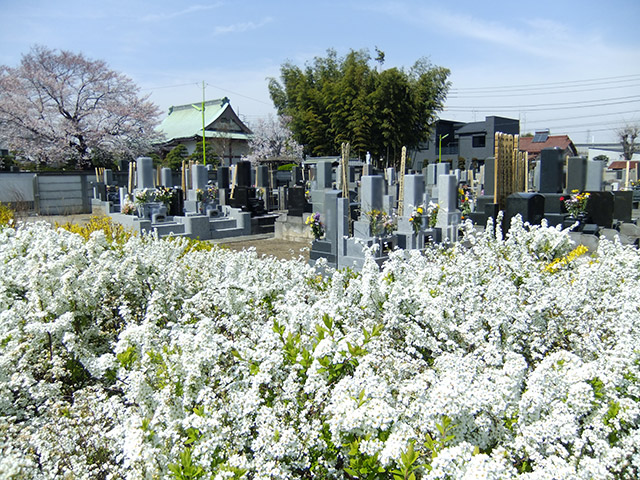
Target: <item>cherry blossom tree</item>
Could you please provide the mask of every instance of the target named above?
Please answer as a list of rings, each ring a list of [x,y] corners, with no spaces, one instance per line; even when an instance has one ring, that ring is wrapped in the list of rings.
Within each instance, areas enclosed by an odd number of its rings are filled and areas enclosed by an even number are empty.
[[[159,120],[160,111],[147,97],[139,95],[139,89],[129,77],[109,69],[105,61],[88,59],[81,54],[52,50],[42,46],[34,46],[28,54],[23,55],[20,65],[15,68],[0,65],[0,132],[11,148],[23,156],[38,163],[55,164],[68,163],[78,167],[90,166],[93,153],[98,151],[123,158],[131,158],[145,152],[157,138],[154,128]]]
[[[287,116],[281,115],[275,118],[271,115],[264,119],[260,119],[252,128],[254,133],[253,137],[249,142],[251,153],[245,157],[254,164],[259,163],[268,159],[277,157],[282,158],[291,158],[292,162],[299,161],[303,156],[303,147],[293,139],[293,135],[289,127],[291,118]]]

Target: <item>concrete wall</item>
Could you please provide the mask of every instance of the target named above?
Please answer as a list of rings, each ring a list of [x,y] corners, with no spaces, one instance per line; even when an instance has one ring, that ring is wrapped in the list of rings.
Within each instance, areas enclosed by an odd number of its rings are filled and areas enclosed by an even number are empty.
[[[21,172],[17,173],[0,173],[0,202],[13,204],[18,203],[36,213],[43,215],[65,215],[91,212],[91,199],[93,195],[93,183],[95,183],[95,174],[88,173],[60,174],[47,174],[28,172]]]

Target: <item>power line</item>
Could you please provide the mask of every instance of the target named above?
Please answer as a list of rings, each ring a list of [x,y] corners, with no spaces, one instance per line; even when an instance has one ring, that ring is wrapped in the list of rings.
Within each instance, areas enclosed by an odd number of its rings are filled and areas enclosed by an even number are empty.
[[[499,93],[495,94],[485,93],[480,93],[468,95],[460,95],[454,94],[450,96],[448,94],[447,98],[459,99],[462,98],[488,98],[511,97],[533,96],[546,95],[553,95],[589,92],[607,90],[612,90],[612,87],[608,86],[604,86],[602,87],[578,90],[550,91],[529,92],[531,91],[520,93]],[[639,82],[634,84],[615,87],[616,88],[628,88],[640,86]]]
[[[469,106],[453,106],[444,108],[445,111],[460,112],[471,112],[484,110],[517,111],[564,110],[565,109],[598,107],[640,102],[640,95],[634,95],[632,96],[620,97],[597,100],[559,103],[520,105],[509,105]]]
[[[502,92],[506,90],[515,90],[524,89],[528,90],[546,88],[550,87],[555,88],[565,88],[561,86],[569,87],[588,86],[608,81],[604,83],[621,83],[640,79],[640,74],[629,75],[610,77],[604,77],[591,79],[557,82],[531,84],[509,85],[489,87],[467,87],[456,89],[452,89],[449,93],[464,92],[480,92],[495,91]]]

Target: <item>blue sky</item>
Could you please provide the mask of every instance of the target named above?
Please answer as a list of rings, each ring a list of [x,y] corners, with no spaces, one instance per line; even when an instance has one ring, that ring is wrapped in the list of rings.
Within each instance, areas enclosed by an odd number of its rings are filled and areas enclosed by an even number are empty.
[[[569,134],[575,143],[616,141],[615,131],[626,124],[640,124],[640,6],[639,0],[518,2],[508,1],[484,2],[460,0],[455,2],[350,0],[336,1],[171,1],[1,0],[0,65],[16,66],[33,44],[84,53],[88,58],[105,60],[111,68],[131,77],[165,113],[169,106],[201,100],[203,80],[207,99],[229,96],[233,107],[248,123],[274,112],[267,88],[267,77],[278,77],[280,67],[286,60],[301,66],[332,48],[342,56],[352,49],[368,49],[374,57],[376,47],[385,52],[385,67],[409,67],[419,58],[428,57],[433,64],[451,69],[452,89],[440,118],[464,121],[482,120],[486,115],[500,115],[520,119],[523,133],[549,127],[552,134]]]

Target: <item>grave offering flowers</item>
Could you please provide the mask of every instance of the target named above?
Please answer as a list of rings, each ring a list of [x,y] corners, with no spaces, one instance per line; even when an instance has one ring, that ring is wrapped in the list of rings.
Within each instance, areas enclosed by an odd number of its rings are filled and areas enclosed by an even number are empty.
[[[383,211],[375,209],[367,212],[366,214],[371,226],[371,232],[373,236],[390,235],[394,231],[395,227],[395,223],[390,215]]]
[[[453,479],[576,480],[635,479],[640,477],[640,321],[640,255],[637,249],[601,239],[597,252],[579,252],[566,231],[544,226],[524,227],[516,216],[506,237],[498,222],[479,234],[467,224],[464,244],[413,251],[393,250],[381,269],[370,256],[360,272],[326,270],[324,275],[305,263],[258,256],[255,251],[234,252],[207,244],[208,251],[183,238],[160,240],[150,235],[111,239],[98,229],[85,236],[42,223],[0,227],[0,475],[10,479],[182,478],[221,479]]]
[[[305,223],[310,226],[313,235],[316,240],[320,239],[325,233],[324,226],[320,219],[320,213],[316,212],[308,216]]]
[[[136,205],[140,205],[154,201],[155,197],[155,189],[145,188],[146,189],[137,190],[134,195],[134,201]]]
[[[134,202],[132,202],[128,199],[125,199],[122,205],[120,210],[122,214],[129,215],[135,215],[137,212],[137,208]]]
[[[153,196],[155,201],[163,203],[168,208],[170,204],[173,197],[174,192],[171,188],[163,187],[156,187]]]
[[[462,216],[464,217],[470,213],[471,213],[471,204],[470,189],[466,184],[458,189],[458,199]]]
[[[427,210],[428,224],[430,228],[434,228],[436,226],[439,209],[439,205],[431,201],[430,201],[427,207]]]
[[[560,197],[560,200],[564,205],[566,209],[570,216],[577,218],[581,214],[585,213],[590,194],[587,192],[581,192],[578,190],[572,190],[571,195],[567,197]]]
[[[420,205],[414,210],[409,220],[410,221],[415,234],[418,234],[422,226],[423,220],[424,210],[424,206]]]

